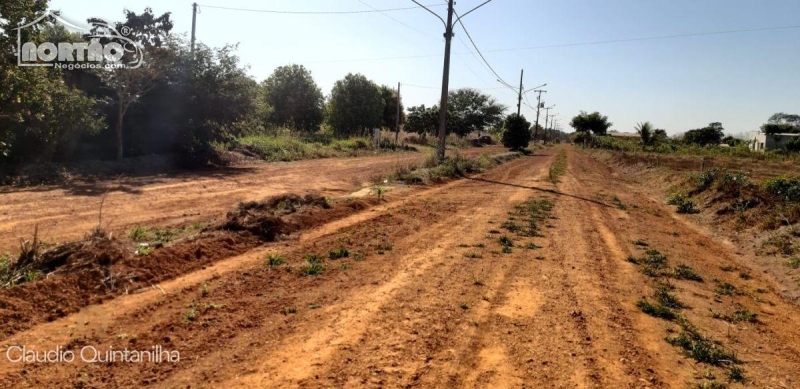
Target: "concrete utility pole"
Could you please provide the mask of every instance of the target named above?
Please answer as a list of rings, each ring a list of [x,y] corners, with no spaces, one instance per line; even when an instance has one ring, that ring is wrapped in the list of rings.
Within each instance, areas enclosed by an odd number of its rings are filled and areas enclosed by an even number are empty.
[[[396,127],[396,136],[395,143],[396,147],[398,145],[399,135],[400,127],[399,129],[400,121],[401,107],[400,92],[401,84],[402,83],[398,82],[397,95],[397,106]]]
[[[448,13],[446,21],[437,14],[416,0],[411,1],[429,12],[438,18],[445,25],[445,54],[443,71],[442,90],[440,104],[439,133],[439,145],[437,154],[440,165],[444,163],[445,159],[446,124],[447,114],[447,105],[449,89],[449,83],[451,43],[453,35],[453,20],[455,0],[448,0]],[[459,17],[455,22],[457,22],[479,8],[491,2],[493,0],[487,0]]]
[[[518,108],[517,115],[520,116],[521,110],[521,103],[523,96],[523,79],[524,69],[521,70],[520,82],[518,98]]]
[[[536,114],[536,120],[534,128],[534,140],[535,142],[535,137],[538,131],[538,124],[539,120],[540,110],[543,106],[541,100],[541,94],[543,93],[547,93],[547,91],[543,90],[535,90],[534,93],[538,93],[537,101]]]
[[[196,17],[198,4],[197,3],[193,3],[192,5],[193,9],[192,21],[191,38],[191,53],[194,53],[196,34],[195,36],[196,26]]]

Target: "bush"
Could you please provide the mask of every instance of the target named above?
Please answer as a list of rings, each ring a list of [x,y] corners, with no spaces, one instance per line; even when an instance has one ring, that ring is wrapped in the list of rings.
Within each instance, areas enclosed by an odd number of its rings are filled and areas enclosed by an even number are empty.
[[[673,193],[668,199],[667,203],[670,205],[675,205],[677,213],[681,213],[685,214],[696,213],[695,203],[684,194],[682,193]]]
[[[503,146],[513,150],[520,150],[526,148],[529,144],[531,136],[530,128],[531,124],[521,115],[512,114],[506,118],[504,126],[505,130],[503,133],[502,140]]]
[[[764,189],[772,196],[781,199],[782,201],[794,203],[800,203],[800,181],[797,177],[789,178],[777,178],[769,180],[764,184]]]

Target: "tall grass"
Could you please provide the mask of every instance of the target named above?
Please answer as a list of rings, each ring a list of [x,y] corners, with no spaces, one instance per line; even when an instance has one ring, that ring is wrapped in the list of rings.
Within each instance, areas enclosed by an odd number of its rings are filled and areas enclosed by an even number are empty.
[[[231,144],[222,145],[226,149],[235,151],[243,149],[250,153],[256,154],[261,159],[272,162],[279,161],[291,161],[320,158],[356,156],[367,154],[372,148],[371,141],[367,138],[360,137],[347,139],[336,139],[316,136],[308,137],[302,137],[281,134],[277,135],[252,135],[241,138]]]

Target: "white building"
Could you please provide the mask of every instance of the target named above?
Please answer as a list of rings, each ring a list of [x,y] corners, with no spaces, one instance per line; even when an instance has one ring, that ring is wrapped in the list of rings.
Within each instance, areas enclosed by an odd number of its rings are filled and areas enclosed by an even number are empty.
[[[769,135],[759,131],[751,132],[750,141],[750,149],[753,151],[757,151],[761,152],[765,151],[774,150],[783,147],[788,141],[800,137],[800,134],[789,133],[775,134]]]

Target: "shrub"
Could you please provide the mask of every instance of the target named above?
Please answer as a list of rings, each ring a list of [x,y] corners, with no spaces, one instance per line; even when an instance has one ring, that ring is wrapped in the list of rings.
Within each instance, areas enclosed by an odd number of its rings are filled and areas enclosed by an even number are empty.
[[[763,188],[772,196],[781,199],[782,201],[794,203],[800,203],[800,181],[797,177],[789,178],[782,177],[784,178],[777,178],[766,181]]]

